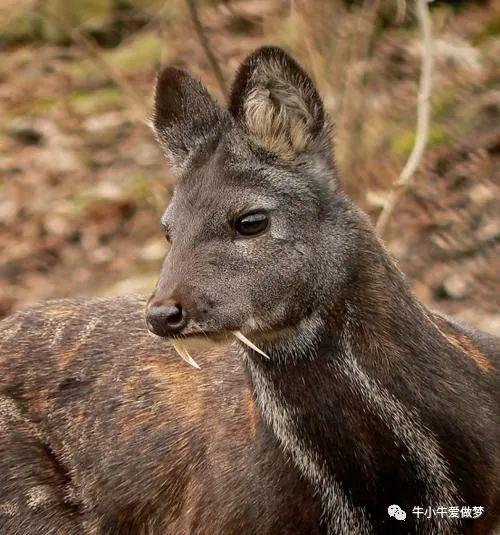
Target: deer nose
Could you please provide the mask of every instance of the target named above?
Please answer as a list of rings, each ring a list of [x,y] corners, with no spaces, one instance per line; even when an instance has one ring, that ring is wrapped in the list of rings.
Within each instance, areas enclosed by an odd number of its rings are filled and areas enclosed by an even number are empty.
[[[149,306],[146,315],[146,320],[148,328],[151,332],[159,336],[164,337],[170,336],[179,333],[186,326],[188,319],[187,313],[180,304],[174,303],[164,303],[166,302],[156,305],[153,304]]]

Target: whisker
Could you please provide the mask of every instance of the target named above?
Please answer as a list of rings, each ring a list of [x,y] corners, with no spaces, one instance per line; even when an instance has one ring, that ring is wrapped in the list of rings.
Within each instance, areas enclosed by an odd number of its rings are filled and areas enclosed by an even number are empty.
[[[255,351],[263,356],[268,359],[270,359],[270,357],[255,345],[238,330],[239,331],[233,331],[232,334],[243,343]]]
[[[198,331],[199,332],[208,339],[209,339],[208,335],[205,331],[198,323],[194,322],[193,325]]]

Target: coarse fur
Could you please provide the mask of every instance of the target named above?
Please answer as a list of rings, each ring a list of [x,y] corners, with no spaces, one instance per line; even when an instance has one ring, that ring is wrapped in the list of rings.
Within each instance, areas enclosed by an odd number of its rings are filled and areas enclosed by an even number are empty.
[[[332,158],[329,127],[319,95],[307,74],[283,50],[263,47],[247,58],[236,76],[228,110],[219,106],[197,80],[174,68],[166,68],[157,79],[153,122],[155,134],[178,176],[175,192],[161,222],[172,244],[152,297],[53,301],[16,314],[0,323],[0,532],[17,535],[29,533],[198,534],[491,534],[500,520],[500,363],[498,339],[426,309],[412,294],[402,274],[375,235],[370,222],[343,193]],[[181,304],[189,319],[177,336],[187,341],[195,337],[217,341],[211,348],[193,353],[201,369],[196,371],[178,358],[167,340],[148,334],[143,314],[168,302]],[[266,212],[270,226],[257,237],[243,238],[235,233],[233,221],[245,213]],[[436,514],[428,518],[411,513],[414,507],[484,506],[484,512],[477,520]],[[238,329],[270,357],[266,358],[227,336]],[[407,512],[405,522],[388,516],[387,508],[395,503]]]

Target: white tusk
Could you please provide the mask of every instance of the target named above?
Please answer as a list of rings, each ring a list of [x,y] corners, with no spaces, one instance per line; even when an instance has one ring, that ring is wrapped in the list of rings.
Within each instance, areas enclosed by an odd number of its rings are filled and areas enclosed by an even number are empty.
[[[178,340],[174,340],[173,339],[172,344],[175,350],[182,359],[189,364],[195,368],[200,369],[200,367],[191,356],[187,350],[182,342]]]
[[[263,356],[268,359],[270,359],[270,357],[255,345],[239,331],[233,331],[233,335],[243,343],[255,351]]]

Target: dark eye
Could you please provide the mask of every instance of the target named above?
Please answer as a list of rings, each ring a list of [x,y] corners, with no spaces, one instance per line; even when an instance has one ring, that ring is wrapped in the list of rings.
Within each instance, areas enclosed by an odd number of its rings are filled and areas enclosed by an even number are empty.
[[[161,228],[164,234],[166,240],[170,243],[171,241],[170,232],[168,227],[162,220],[161,224]]]
[[[262,212],[257,212],[255,213],[247,214],[237,219],[234,224],[234,227],[238,234],[245,236],[254,236],[258,235],[262,233],[267,229],[269,222],[268,215]]]

